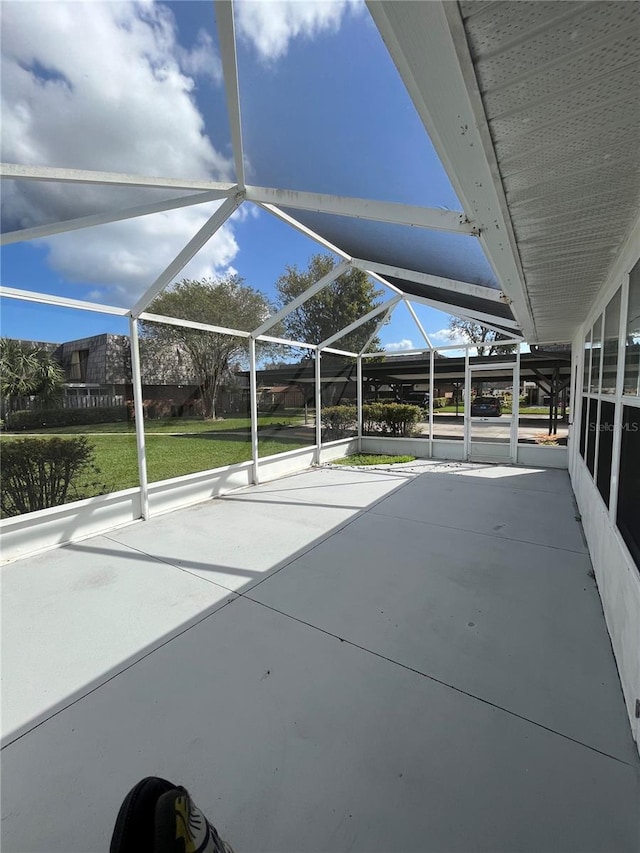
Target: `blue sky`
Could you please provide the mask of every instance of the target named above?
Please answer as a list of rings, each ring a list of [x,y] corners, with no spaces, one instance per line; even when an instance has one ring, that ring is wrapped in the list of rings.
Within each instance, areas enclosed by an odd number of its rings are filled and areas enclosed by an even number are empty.
[[[233,180],[231,148],[212,3],[41,3],[3,2],[3,96],[6,106],[2,140],[4,161],[172,176]],[[457,209],[461,207],[363,3],[341,1],[282,4],[263,0],[235,5],[243,127],[248,183]],[[1,258],[3,285],[130,307],[206,219],[212,208],[199,206],[6,247]],[[274,300],[274,283],[288,263],[303,268],[319,246],[264,212],[246,204],[193,260],[183,274],[193,277],[234,272]],[[134,205],[159,196],[152,191],[63,188],[56,184],[8,184],[3,191],[3,215],[7,229]],[[2,300],[2,335],[58,342],[104,331],[126,332],[126,323],[118,318]],[[400,349],[422,344],[414,324],[402,309],[381,333],[384,344]],[[448,316],[426,307],[417,307],[420,320],[437,343],[450,343],[444,331]]]

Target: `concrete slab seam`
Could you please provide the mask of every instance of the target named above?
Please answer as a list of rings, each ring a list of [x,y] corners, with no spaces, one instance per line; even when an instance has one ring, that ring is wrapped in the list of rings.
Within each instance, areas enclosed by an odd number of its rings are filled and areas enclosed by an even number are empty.
[[[144,653],[104,679],[62,706],[56,709],[26,730],[14,737],[9,737],[2,744],[0,751],[16,743],[42,725],[103,687],[162,648],[217,614],[224,608],[237,601],[240,596],[234,592],[234,597],[220,604],[216,604],[213,609],[200,618],[188,624],[182,629],[158,643]]]
[[[339,636],[325,629],[257,600],[246,594],[238,594],[239,598],[245,598],[280,615],[351,646],[371,655],[436,683],[466,697],[479,702],[546,731],[614,761],[637,770],[640,775],[640,768],[623,759],[599,749],[562,732],[557,731],[536,721],[526,717],[438,678],[345,638]]]
[[[431,526],[441,527],[445,529],[460,531],[460,530],[482,536],[485,536],[505,541],[509,541],[541,547],[550,548],[561,551],[589,557],[589,551],[579,551],[545,543],[505,536],[492,533],[447,525],[440,523],[394,515],[379,512],[374,514],[387,518],[392,518],[398,520]]]

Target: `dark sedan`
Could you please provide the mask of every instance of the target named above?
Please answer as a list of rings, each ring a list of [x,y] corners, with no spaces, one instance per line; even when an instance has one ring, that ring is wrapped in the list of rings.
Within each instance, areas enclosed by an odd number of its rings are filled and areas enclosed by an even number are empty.
[[[500,399],[496,397],[476,397],[471,404],[471,416],[498,417],[502,415],[502,404]]]

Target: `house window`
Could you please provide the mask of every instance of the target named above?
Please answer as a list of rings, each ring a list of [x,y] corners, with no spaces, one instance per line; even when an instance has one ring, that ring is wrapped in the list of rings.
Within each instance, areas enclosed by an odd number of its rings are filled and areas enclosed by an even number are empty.
[[[621,289],[619,288],[606,307],[604,327],[603,358],[602,381],[601,393],[613,395],[616,393],[617,381],[617,357],[619,333],[621,298]]]
[[[597,430],[597,420],[598,400],[594,399],[589,399],[588,404],[587,431],[586,442],[586,456],[585,460],[589,471],[593,476],[594,470]]]
[[[623,411],[622,436],[619,478],[617,514],[617,526],[636,563],[640,568],[640,409],[624,406]]]
[[[87,369],[89,354],[88,348],[83,350],[76,350],[72,352],[71,357],[68,381],[77,382],[87,382]]]
[[[584,348],[584,358],[583,381],[583,392],[588,394],[589,390],[590,364],[591,338],[591,329],[585,337]]]
[[[600,390],[600,367],[602,347],[602,316],[600,316],[594,324],[592,332],[591,351],[591,368],[590,393],[598,394]]]
[[[624,382],[623,394],[627,395],[640,396],[640,261],[638,261],[632,270],[629,277],[629,292],[626,337]]]
[[[588,432],[588,426],[587,419],[589,402],[588,398],[582,398],[582,405],[581,427],[580,440],[580,455],[585,459],[586,447],[586,440]]]
[[[602,400],[600,412],[599,435],[596,480],[597,486],[605,503],[609,505],[614,426],[615,403]]]

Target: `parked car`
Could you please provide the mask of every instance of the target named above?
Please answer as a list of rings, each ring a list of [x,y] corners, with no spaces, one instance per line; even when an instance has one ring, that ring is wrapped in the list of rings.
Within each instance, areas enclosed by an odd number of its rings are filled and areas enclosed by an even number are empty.
[[[471,416],[498,417],[502,415],[502,403],[500,398],[491,396],[483,396],[474,398],[471,404]]]
[[[400,403],[407,403],[419,406],[423,408],[428,408],[429,404],[429,392],[421,392],[411,391],[397,396],[396,401]]]

